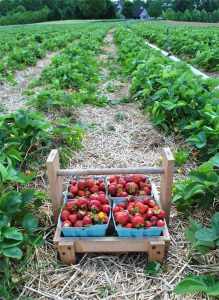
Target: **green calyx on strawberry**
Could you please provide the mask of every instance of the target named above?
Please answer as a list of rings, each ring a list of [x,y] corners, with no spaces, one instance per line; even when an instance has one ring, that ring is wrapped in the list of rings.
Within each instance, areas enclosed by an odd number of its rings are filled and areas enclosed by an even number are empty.
[[[138,190],[138,185],[134,182],[128,182],[125,187],[127,192],[130,194],[136,194]]]

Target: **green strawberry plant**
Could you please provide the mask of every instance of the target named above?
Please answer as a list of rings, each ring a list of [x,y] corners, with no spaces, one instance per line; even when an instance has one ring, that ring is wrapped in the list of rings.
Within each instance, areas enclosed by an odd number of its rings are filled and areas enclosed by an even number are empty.
[[[218,190],[219,182],[219,174],[218,170],[219,164],[219,154],[216,154],[211,160],[202,164],[195,170],[190,171],[188,174],[188,181],[178,181],[174,186],[173,192],[174,190],[173,202],[176,206],[178,210],[182,211],[186,211],[190,210],[195,206],[209,207],[219,195],[219,188]]]
[[[200,292],[205,292],[208,296],[217,297],[219,296],[219,280],[215,278],[210,274],[207,275],[200,276],[194,275],[188,275],[183,278],[177,285],[174,289],[174,293],[179,294],[192,294]]]
[[[204,227],[204,228],[197,222],[193,220],[191,220],[188,228],[186,232],[185,233],[187,238],[191,243],[191,247],[190,256],[194,250],[202,254],[206,254],[209,250],[212,250],[219,249],[219,211],[212,216],[211,221],[211,227]]]

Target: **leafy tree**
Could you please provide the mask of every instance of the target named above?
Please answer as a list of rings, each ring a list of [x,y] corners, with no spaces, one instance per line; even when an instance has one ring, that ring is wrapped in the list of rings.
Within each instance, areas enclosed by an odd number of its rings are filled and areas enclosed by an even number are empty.
[[[183,13],[181,11],[177,11],[176,14],[175,19],[178,21],[182,21],[183,19]]]
[[[106,11],[106,1],[104,0],[81,0],[79,5],[84,18],[93,19],[97,19],[103,17]]]
[[[13,12],[13,13],[17,14],[15,13],[24,13],[26,10],[24,6],[20,5],[14,9]]]
[[[61,11],[59,7],[57,6],[56,5],[52,11],[51,10],[50,16],[50,20],[62,20],[63,18],[62,12]]]
[[[189,10],[187,9],[186,9],[183,15],[183,20],[186,21],[192,21],[192,16]]]
[[[104,16],[104,18],[110,19],[111,18],[116,18],[116,12],[114,4],[110,1],[112,0],[106,0],[106,8]]]
[[[211,22],[219,22],[219,9],[218,9],[214,11],[213,10],[211,17]]]
[[[72,9],[70,8],[72,7],[67,6],[69,7],[64,8],[63,13],[63,19],[70,19],[74,18],[74,13]]]
[[[175,20],[175,17],[176,15],[173,9],[172,8],[168,8],[165,12],[165,18],[168,20]]]
[[[160,0],[150,0],[147,2],[147,6],[149,15],[156,18],[161,16],[162,12],[162,2],[164,1]]]
[[[201,21],[201,15],[199,10],[195,9],[191,12],[192,17],[192,21],[196,21],[197,22]]]
[[[134,6],[133,2],[129,1],[125,1],[123,6],[122,11],[121,13],[127,18],[133,18],[134,16]]]
[[[209,21],[209,17],[207,12],[205,12],[207,11],[203,9],[201,12],[200,17],[201,15],[201,22],[208,22]]]

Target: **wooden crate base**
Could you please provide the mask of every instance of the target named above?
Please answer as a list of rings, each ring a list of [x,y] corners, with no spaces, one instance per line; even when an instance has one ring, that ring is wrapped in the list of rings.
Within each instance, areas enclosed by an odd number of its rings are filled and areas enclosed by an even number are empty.
[[[59,252],[61,262],[68,265],[76,263],[76,257],[77,253],[89,253],[93,252],[98,253],[111,253],[134,252],[143,252],[147,253],[148,257],[148,261],[158,261],[162,262],[165,254],[168,250],[170,242],[170,238],[169,233],[167,228],[163,231],[163,235],[158,237],[145,237],[141,238],[135,237],[81,237],[62,237],[60,229],[57,228],[53,241],[55,249]]]

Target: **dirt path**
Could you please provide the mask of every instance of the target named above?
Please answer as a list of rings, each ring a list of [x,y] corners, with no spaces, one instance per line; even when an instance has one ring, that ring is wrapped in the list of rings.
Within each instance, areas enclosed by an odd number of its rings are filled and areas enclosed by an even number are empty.
[[[215,27],[219,26],[219,23],[208,23],[198,22],[194,22],[178,21],[166,21],[165,23],[173,24],[178,25],[194,26],[215,26],[213,27],[217,26]]]
[[[43,59],[39,60],[35,66],[29,67],[27,69],[20,71],[16,71],[15,76],[15,80],[17,84],[13,86],[7,83],[3,84],[0,88],[0,107],[3,108],[5,114],[6,113],[14,112],[21,108],[25,108],[25,102],[24,100],[27,96],[21,93],[26,90],[28,86],[28,84],[37,79],[40,75],[44,68],[45,68],[50,65],[51,59],[54,56],[59,52],[55,52],[53,53],[47,53],[47,54]]]

